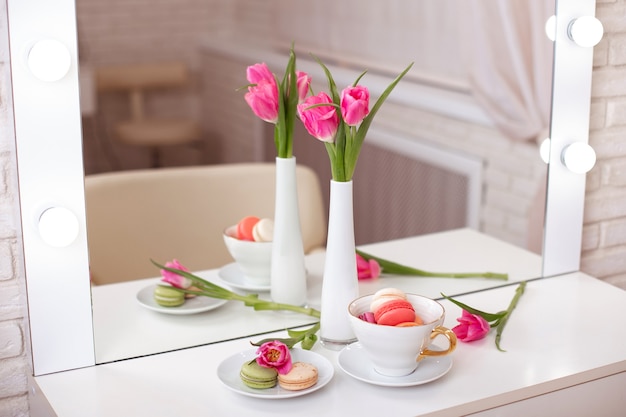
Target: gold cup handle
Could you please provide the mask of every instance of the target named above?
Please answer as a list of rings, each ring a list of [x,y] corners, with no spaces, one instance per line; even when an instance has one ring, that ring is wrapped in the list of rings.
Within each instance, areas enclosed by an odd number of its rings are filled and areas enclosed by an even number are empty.
[[[437,336],[441,335],[445,337],[448,341],[449,345],[447,350],[436,350],[424,349],[417,358],[417,361],[421,361],[424,357],[429,356],[443,356],[448,354],[454,351],[456,347],[457,341],[457,337],[453,331],[445,327],[441,326],[436,326],[432,331],[430,335],[430,341],[434,340]]]

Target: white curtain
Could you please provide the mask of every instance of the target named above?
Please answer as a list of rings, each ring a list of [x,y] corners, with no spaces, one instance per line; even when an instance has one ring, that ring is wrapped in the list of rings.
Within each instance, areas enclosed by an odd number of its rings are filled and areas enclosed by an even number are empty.
[[[544,29],[546,21],[554,12],[554,0],[463,0],[458,3],[463,17],[462,21],[464,33],[460,42],[464,45],[468,68],[469,81],[473,94],[501,131],[508,137],[515,140],[535,140],[547,134],[550,115],[553,44],[547,37]]]

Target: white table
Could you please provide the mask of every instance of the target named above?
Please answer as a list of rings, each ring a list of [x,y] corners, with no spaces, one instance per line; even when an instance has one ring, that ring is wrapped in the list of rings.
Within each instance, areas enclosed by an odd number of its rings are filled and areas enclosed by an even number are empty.
[[[95,335],[96,356],[97,364],[227,340],[243,336],[280,330],[318,321],[311,317],[273,312],[256,312],[239,302],[230,302],[216,310],[190,316],[178,316],[156,313],[141,307],[134,296],[143,288],[160,280],[156,278],[94,287],[92,291]],[[458,279],[387,277],[371,282],[361,282],[360,292],[365,295],[385,286],[400,286],[407,291],[419,293],[434,298],[441,298],[440,293],[455,295],[538,277],[541,270],[541,258],[535,254],[469,229],[461,229],[452,231],[363,246],[363,250],[373,255],[425,270],[436,272],[503,272],[511,274],[508,281],[481,279]],[[324,257],[324,253],[315,253],[306,257],[308,293],[308,305],[319,308],[320,302]],[[218,276],[218,270],[200,271],[199,276],[221,285],[226,285]],[[269,293],[259,293],[261,298],[269,298]]]
[[[448,374],[429,384],[399,388],[377,386],[356,380],[343,372],[337,362],[339,353],[317,344],[313,351],[327,358],[334,366],[334,377],[325,387],[309,395],[281,400],[268,400],[247,397],[226,389],[218,379],[216,369],[225,358],[250,347],[249,341],[259,339],[243,331],[238,339],[37,377],[36,382],[58,416],[219,416],[341,415],[372,416],[390,415],[397,416],[452,416],[476,413],[485,416],[507,415],[600,416],[623,415],[626,405],[623,387],[626,382],[626,292],[581,273],[530,281],[504,332],[501,342],[506,354],[495,349],[493,332],[485,339],[470,343],[460,343],[453,355],[453,366]],[[512,250],[508,245],[486,239],[484,247],[462,246],[464,236],[475,243],[485,237],[466,230],[428,236],[420,239],[374,245],[367,249],[377,255],[435,270],[489,270],[510,272],[512,283],[532,276],[524,276],[526,256],[508,258]],[[498,284],[484,280],[460,280],[408,278],[382,278],[377,282],[363,285],[361,291],[365,293],[380,287],[391,285],[432,296],[438,295],[440,291],[451,294],[482,290],[457,297],[460,301],[487,311],[498,311],[507,308],[517,285],[489,288]],[[461,309],[446,301],[442,301],[447,311],[445,325],[452,328]],[[285,337],[283,331],[271,334]],[[418,254],[425,254],[423,259],[416,259]],[[489,256],[479,256],[484,250]]]
[[[626,378],[626,338],[623,333],[626,323],[626,292],[580,273],[530,282],[506,328],[502,340],[506,354],[495,349],[493,333],[481,341],[459,345],[453,356],[453,366],[449,373],[437,381],[413,387],[394,388],[371,385],[354,379],[341,371],[337,364],[338,353],[316,344],[314,351],[328,358],[335,368],[334,377],[327,386],[306,396],[283,400],[267,400],[245,397],[226,389],[217,378],[216,370],[221,361],[236,352],[251,348],[247,338],[39,377],[36,381],[58,416],[214,416],[237,416],[248,415],[273,417],[285,415],[368,416],[464,415],[481,412],[485,415],[622,416],[626,401],[622,391]],[[471,305],[494,311],[506,308],[516,286],[509,286],[458,297]],[[447,312],[445,325],[453,326],[461,309],[444,301]]]

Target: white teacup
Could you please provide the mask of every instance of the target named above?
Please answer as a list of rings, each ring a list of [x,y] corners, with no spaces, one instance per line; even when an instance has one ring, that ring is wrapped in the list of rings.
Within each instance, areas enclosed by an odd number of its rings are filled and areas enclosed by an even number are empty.
[[[407,299],[413,306],[417,315],[423,320],[423,324],[409,327],[398,327],[374,324],[363,320],[357,316],[370,310],[372,295],[363,296],[350,303],[348,307],[350,321],[355,334],[375,369],[380,375],[395,377],[411,374],[417,367],[420,361],[427,356],[440,356],[450,354],[456,347],[456,335],[450,330],[442,326],[445,315],[445,308],[438,302],[426,297],[414,294],[407,294]],[[430,343],[440,334],[448,340],[448,348],[444,350],[429,350]]]
[[[272,242],[259,242],[242,240],[236,239],[236,226],[231,226],[225,230],[223,237],[226,246],[229,252],[242,271],[246,281],[250,284],[261,286],[270,286],[271,269]]]

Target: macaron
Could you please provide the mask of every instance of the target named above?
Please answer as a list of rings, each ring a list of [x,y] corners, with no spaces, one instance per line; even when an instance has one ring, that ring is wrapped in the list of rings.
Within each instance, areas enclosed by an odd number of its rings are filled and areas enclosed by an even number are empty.
[[[408,322],[413,322],[415,319],[415,312],[411,303],[406,300],[400,299],[388,301],[380,306],[378,308],[374,313],[376,323],[380,325],[396,326],[401,323]]]
[[[237,238],[240,240],[244,240],[253,241],[254,239],[253,232],[253,228],[255,224],[259,222],[259,218],[255,216],[247,216],[240,220],[237,225]]]
[[[268,368],[260,366],[255,360],[243,364],[240,369],[240,377],[243,383],[247,386],[254,389],[267,389],[276,386],[278,373],[275,368]]]
[[[389,301],[394,300],[406,300],[406,295],[403,291],[396,288],[388,287],[379,290],[373,294],[372,299],[370,306],[370,311],[375,313],[381,305]]]
[[[261,242],[269,242],[273,240],[274,223],[272,219],[266,218],[262,218],[253,226],[252,233],[254,241]]]
[[[185,301],[185,297],[184,293],[178,291],[172,287],[163,285],[157,285],[153,293],[153,297],[157,304],[164,307],[176,307],[182,305]]]
[[[291,371],[286,374],[278,375],[278,383],[280,387],[286,390],[293,391],[303,390],[309,388],[317,383],[318,377],[318,371],[316,367],[310,363],[300,362],[294,362]]]

